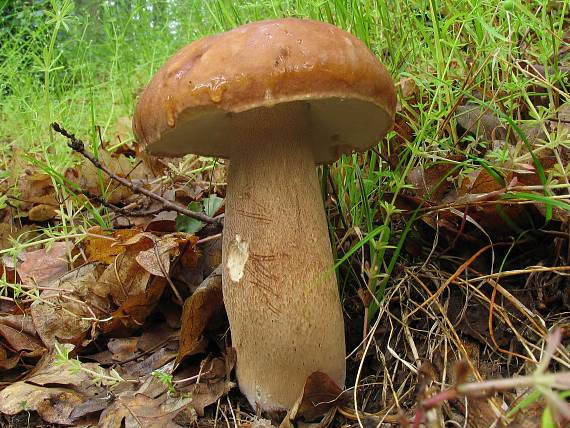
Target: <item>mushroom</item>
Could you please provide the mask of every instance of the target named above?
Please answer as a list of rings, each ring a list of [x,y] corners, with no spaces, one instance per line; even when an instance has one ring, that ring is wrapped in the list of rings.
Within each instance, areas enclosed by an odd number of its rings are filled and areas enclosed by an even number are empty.
[[[236,373],[240,389],[255,409],[272,412],[290,408],[302,392],[305,380],[314,371],[324,372],[342,387],[345,381],[345,347],[343,317],[325,214],[315,165],[337,160],[344,153],[366,150],[378,142],[394,124],[396,97],[392,80],[380,62],[360,40],[332,25],[315,21],[288,18],[251,23],[224,33],[199,39],[181,49],[158,71],[142,94],[133,119],[133,127],[137,140],[150,155],[174,157],[190,153],[229,159],[223,243],[223,297],[229,320],[233,344],[237,353]]]

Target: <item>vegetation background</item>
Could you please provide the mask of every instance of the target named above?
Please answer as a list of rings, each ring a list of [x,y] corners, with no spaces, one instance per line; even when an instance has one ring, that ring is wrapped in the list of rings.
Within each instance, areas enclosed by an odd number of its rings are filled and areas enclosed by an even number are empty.
[[[395,130],[371,152],[349,156],[320,171],[346,313],[351,346],[361,354],[354,361],[349,381],[377,384],[360,390],[358,399],[373,418],[386,417],[379,409],[411,409],[423,398],[413,391],[426,375],[441,387],[455,382],[438,374],[424,375],[422,361],[428,360],[434,373],[451,371],[451,361],[467,359],[475,380],[533,373],[544,356],[547,332],[569,325],[570,299],[566,269],[570,263],[568,210],[569,200],[570,99],[568,74],[570,67],[569,1],[476,0],[450,1],[422,0],[262,0],[258,1],[188,0],[0,0],[0,210],[5,225],[0,234],[4,268],[0,288],[5,299],[15,300],[23,290],[8,274],[8,261],[56,242],[82,240],[91,226],[116,227],[109,204],[125,206],[101,173],[96,173],[95,197],[79,197],[82,188],[71,183],[67,170],[82,169],[83,162],[49,126],[56,121],[82,138],[92,153],[133,151],[130,121],[138,95],[153,74],[178,48],[200,37],[261,19],[290,16],[328,21],[351,32],[366,43],[388,68],[398,88],[399,106]],[[53,215],[34,221],[27,206],[22,195],[38,170],[50,178]],[[168,166],[165,177],[184,176],[188,184],[221,167],[214,160],[192,159]],[[496,408],[514,408],[525,392],[512,392],[471,408],[497,418]],[[553,398],[548,382],[540,392],[551,399],[532,416],[554,424],[556,412],[564,415],[564,402]],[[570,356],[564,344],[546,355],[552,370],[565,371],[570,365]],[[199,199],[223,193],[222,185],[203,189]],[[153,180],[154,187],[177,188],[174,179]],[[466,411],[444,408],[441,420]],[[121,167],[138,164],[131,152]]]

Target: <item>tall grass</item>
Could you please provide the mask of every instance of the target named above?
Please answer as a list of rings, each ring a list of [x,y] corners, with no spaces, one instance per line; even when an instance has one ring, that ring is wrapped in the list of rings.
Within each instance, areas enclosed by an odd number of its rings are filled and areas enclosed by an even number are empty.
[[[0,154],[6,166],[14,153],[25,153],[60,173],[75,162],[64,142],[49,131],[49,123],[55,120],[67,125],[76,133],[89,138],[95,153],[99,142],[96,126],[100,126],[103,140],[110,138],[117,119],[132,114],[138,93],[163,62],[178,48],[203,35],[226,30],[247,22],[276,17],[293,16],[328,21],[353,33],[369,45],[388,67],[395,81],[414,81],[418,94],[410,100],[400,97],[400,117],[412,128],[413,136],[400,155],[397,165],[390,167],[373,151],[363,155],[346,156],[330,169],[338,196],[336,209],[350,227],[354,227],[366,243],[367,271],[350,274],[363,278],[373,290],[382,290],[399,254],[409,224],[393,226],[396,196],[406,187],[405,177],[416,164],[433,164],[459,152],[467,158],[463,167],[472,168],[478,145],[460,145],[453,117],[454,107],[476,91],[485,94],[481,102],[510,116],[520,109],[521,98],[527,105],[532,119],[538,120],[548,115],[561,98],[568,100],[568,91],[554,92],[550,87],[562,80],[555,53],[562,44],[569,2],[503,0],[465,0],[457,1],[411,0],[396,1],[382,0],[269,0],[236,2],[227,0],[136,0],[127,2],[116,0],[37,0],[0,3],[0,40],[2,64],[0,68]],[[537,110],[532,103],[535,81],[516,69],[521,60],[529,60],[550,70],[543,84],[548,90],[550,108]]]

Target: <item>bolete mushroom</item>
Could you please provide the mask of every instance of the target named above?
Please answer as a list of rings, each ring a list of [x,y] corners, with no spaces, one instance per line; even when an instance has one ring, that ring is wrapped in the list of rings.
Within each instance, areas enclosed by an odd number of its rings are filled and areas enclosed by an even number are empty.
[[[315,21],[288,18],[251,23],[221,34],[202,38],[182,48],[158,71],[142,94],[134,116],[133,127],[137,140],[150,155],[178,156],[190,153],[230,159],[223,239],[223,296],[230,324],[233,345],[237,352],[236,372],[240,389],[255,408],[265,411],[288,409],[301,394],[306,378],[315,371],[324,372],[342,387],[345,381],[345,348],[343,319],[326,220],[315,165],[336,160],[344,153],[366,150],[378,142],[393,125],[396,101],[395,90],[389,74],[365,44],[350,34],[331,25]]]

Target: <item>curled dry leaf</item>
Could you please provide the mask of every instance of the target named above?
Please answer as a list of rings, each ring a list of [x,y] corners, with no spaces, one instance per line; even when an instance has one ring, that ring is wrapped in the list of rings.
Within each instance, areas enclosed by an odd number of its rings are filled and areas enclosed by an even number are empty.
[[[136,245],[140,250],[136,257],[137,262],[147,271],[153,275],[165,277],[169,275],[170,267],[170,259],[178,255],[180,247],[188,244],[193,247],[197,241],[197,237],[193,235],[182,233],[172,233],[159,238],[151,233],[143,232],[132,237],[123,244],[127,246],[132,246]],[[145,249],[141,248],[141,244],[145,246]]]
[[[111,296],[113,303],[119,307],[112,315],[113,319],[110,323],[106,323],[103,328],[105,332],[112,331],[122,325],[129,328],[140,326],[158,302],[167,282],[165,277],[169,275],[171,258],[179,254],[179,246],[189,244],[190,248],[185,252],[194,253],[195,251],[193,247],[197,238],[188,234],[175,233],[159,238],[149,233],[143,232],[132,237],[120,244],[126,248],[124,252],[116,256],[111,265],[106,268],[99,279],[98,286],[95,292],[100,296]]]
[[[140,296],[144,294],[151,282],[151,274],[140,267],[136,260],[139,251],[130,248],[116,257],[113,263],[107,267],[100,277],[97,285],[94,291],[99,297],[106,297],[110,296],[114,304],[119,307],[124,304],[128,304],[128,300],[136,296]]]
[[[206,329],[211,326],[212,321],[223,319],[224,305],[223,305],[221,269],[219,267],[207,277],[194,293],[194,294],[185,301],[182,317],[182,324],[180,336],[180,345],[176,361],[178,363],[188,356],[194,355],[205,350],[206,344],[203,338],[203,334]]]
[[[138,264],[151,274],[156,276],[167,277],[170,271],[170,258],[176,256],[178,252],[179,242],[178,238],[173,235],[168,235],[162,239],[156,240],[155,239],[153,247],[147,250],[139,252],[136,257]]]
[[[289,411],[281,426],[283,427],[292,426],[292,422],[301,418],[307,421],[312,421],[319,417],[327,415],[329,412],[333,412],[338,406],[346,403],[346,399],[341,388],[325,373],[317,371],[313,373],[307,378],[303,391],[301,395],[293,406]]]
[[[162,211],[150,219],[144,220],[145,226],[145,231],[164,232],[176,232],[176,220],[178,213],[174,211]]]
[[[3,371],[9,370],[15,367],[17,364],[20,358],[20,356],[16,354],[16,355],[9,356],[9,354],[7,350],[1,345],[0,346],[0,372]]]
[[[138,294],[130,294],[126,295],[119,308],[111,314],[111,320],[101,324],[102,332],[107,333],[121,329],[123,327],[128,329],[137,328],[143,325],[145,319],[153,310],[161,296],[167,283],[165,279],[157,277],[150,278],[150,274],[147,273],[149,280],[144,281],[145,277],[142,276],[143,280],[142,283],[146,285],[144,290]]]

